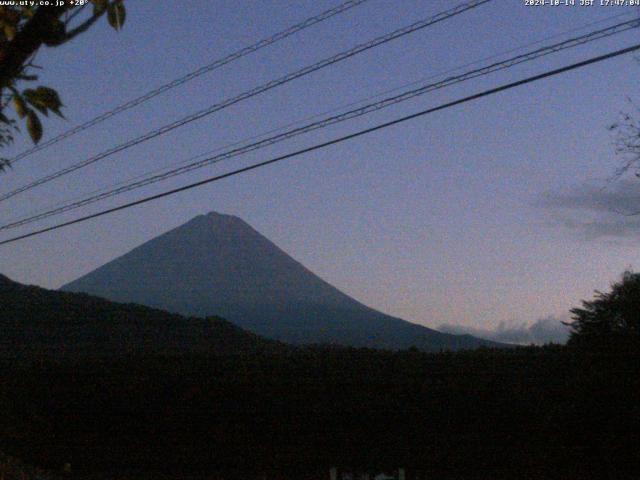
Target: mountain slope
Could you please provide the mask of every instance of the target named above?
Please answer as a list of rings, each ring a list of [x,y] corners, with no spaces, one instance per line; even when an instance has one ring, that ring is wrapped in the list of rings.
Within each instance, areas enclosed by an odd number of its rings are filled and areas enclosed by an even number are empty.
[[[196,217],[185,224],[153,239],[90,273],[64,286],[64,291],[85,292],[122,302],[134,302],[188,315],[219,315],[244,328],[267,337],[295,344],[316,343],[331,343],[354,346],[399,349],[414,346],[429,351],[478,347],[482,345],[497,345],[470,336],[445,334],[383,314],[356,301],[312,273],[239,218],[215,213]]]
[[[188,318],[138,305],[117,303],[83,294],[52,291],[33,286],[22,285],[0,275],[0,356],[13,356],[48,355],[59,357],[83,355],[99,356],[104,355],[176,354],[197,353],[230,354],[280,348],[278,344],[244,331],[232,324],[219,318]]]

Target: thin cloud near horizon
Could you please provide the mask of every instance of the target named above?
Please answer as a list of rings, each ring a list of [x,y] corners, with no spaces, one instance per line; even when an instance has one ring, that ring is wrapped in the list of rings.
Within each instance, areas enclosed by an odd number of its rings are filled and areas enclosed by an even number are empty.
[[[449,324],[443,324],[438,327],[438,330],[444,333],[457,334],[467,334],[493,341],[526,345],[532,344],[541,345],[552,343],[563,344],[568,340],[570,328],[561,322],[568,319],[562,320],[554,316],[548,316],[539,319],[529,324],[525,322],[521,323],[513,322],[501,322],[494,328],[481,328]]]

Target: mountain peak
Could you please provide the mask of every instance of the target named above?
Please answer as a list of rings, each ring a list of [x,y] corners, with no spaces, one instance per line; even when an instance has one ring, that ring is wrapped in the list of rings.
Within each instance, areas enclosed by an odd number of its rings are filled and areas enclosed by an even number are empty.
[[[231,219],[240,220],[239,217],[229,214],[222,213],[214,211],[212,211],[208,213],[203,215],[202,216],[213,219]]]
[[[232,226],[249,225],[240,218],[234,215],[216,212],[215,210],[205,214],[201,214],[194,217],[188,222],[182,225],[183,228],[194,223],[201,224],[212,225],[217,227]]]
[[[218,315],[246,329],[269,338],[296,344],[325,343],[398,349],[415,345],[426,350],[455,349],[490,344],[476,339],[442,333],[383,314],[360,303],[320,278],[294,259],[240,218],[215,211],[194,217],[186,223],[151,240],[62,288],[67,291],[84,292],[121,302],[137,303],[190,316]]]

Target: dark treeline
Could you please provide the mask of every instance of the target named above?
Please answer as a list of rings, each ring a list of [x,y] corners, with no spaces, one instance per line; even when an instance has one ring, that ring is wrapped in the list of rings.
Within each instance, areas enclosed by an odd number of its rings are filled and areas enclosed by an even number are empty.
[[[313,348],[262,354],[170,357],[162,356],[74,360],[0,361],[0,426],[2,449],[26,461],[56,470],[70,462],[74,476],[136,472],[136,478],[173,474],[177,477],[224,471],[227,478],[252,472],[286,472],[299,479],[335,465],[378,468],[403,466],[442,478],[544,478],[592,478],[596,469],[615,479],[630,475],[640,459],[638,448],[640,437],[640,355],[630,352],[586,352],[567,347],[529,347],[510,350],[482,350],[453,353],[429,354],[411,350],[396,353],[370,350]]]
[[[329,466],[378,470],[405,467],[411,480],[413,472],[422,472],[421,479],[512,478],[639,478],[640,445],[640,275],[627,272],[609,293],[600,293],[573,311],[572,334],[568,346],[530,347],[435,353],[323,347],[294,348],[254,336],[219,318],[199,319],[181,317],[141,306],[116,304],[90,296],[55,292],[0,279],[0,451],[28,463],[74,478],[116,479],[201,478],[328,478]],[[61,467],[70,463],[72,472],[62,473]]]
[[[30,358],[44,356],[55,358],[131,356],[203,354],[255,353],[287,350],[287,346],[277,342],[268,340],[246,331],[219,317],[198,318],[186,317],[139,305],[117,303],[85,294],[53,291],[34,286],[23,285],[12,281],[0,274],[0,358]]]

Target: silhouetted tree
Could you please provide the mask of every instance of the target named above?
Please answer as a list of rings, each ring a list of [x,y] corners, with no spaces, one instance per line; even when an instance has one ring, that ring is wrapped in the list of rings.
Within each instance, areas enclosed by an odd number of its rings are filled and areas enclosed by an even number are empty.
[[[595,299],[591,301],[582,301],[583,308],[575,308],[571,310],[573,321],[567,323],[572,329],[569,341],[570,345],[606,346],[615,347],[630,347],[637,348],[640,344],[640,274],[629,271],[625,271],[619,282],[613,284],[610,293],[595,292]]]
[[[637,117],[640,111],[633,103],[632,107],[637,111],[634,113],[624,112],[620,114],[619,120],[609,126],[610,131],[615,132],[615,153],[621,157],[621,161],[614,175],[618,178],[631,171],[634,171],[636,176],[640,177],[640,121]]]
[[[121,29],[125,19],[124,0],[95,0],[85,1],[75,1],[53,2],[46,6],[25,5],[32,2],[17,2],[13,5],[0,6],[0,148],[13,142],[13,134],[17,129],[18,122],[8,114],[6,106],[11,105],[18,118],[24,120],[29,135],[36,144],[42,136],[42,124],[36,112],[46,115],[51,112],[61,117],[62,102],[54,89],[45,86],[23,89],[19,86],[26,82],[34,82],[38,78],[34,73],[33,59],[41,46],[56,47],[63,45],[86,31],[106,13],[110,25],[117,30]],[[87,15],[83,14],[90,3],[93,7],[92,12]],[[0,160],[0,170],[7,162]]]

